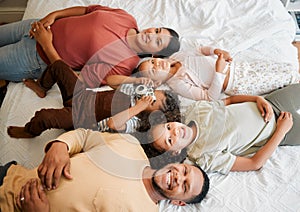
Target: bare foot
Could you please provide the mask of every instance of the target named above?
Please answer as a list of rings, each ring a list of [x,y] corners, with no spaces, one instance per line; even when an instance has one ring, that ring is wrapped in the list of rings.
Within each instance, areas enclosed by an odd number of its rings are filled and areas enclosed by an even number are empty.
[[[46,95],[46,91],[40,86],[38,82],[32,79],[25,79],[24,81],[23,79],[23,84],[24,82],[25,86],[29,88],[37,94],[37,96],[41,97],[39,98],[44,98]]]
[[[16,138],[31,138],[35,137],[35,136],[25,131],[25,127],[9,126],[7,130],[7,132],[11,137]]]

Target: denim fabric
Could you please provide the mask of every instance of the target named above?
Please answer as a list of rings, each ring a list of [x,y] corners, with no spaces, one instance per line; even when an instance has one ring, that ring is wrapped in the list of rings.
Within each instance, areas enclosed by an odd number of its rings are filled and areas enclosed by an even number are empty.
[[[31,23],[36,20],[31,19],[30,20],[26,20],[9,24],[1,25],[0,28],[0,79],[3,79],[11,81],[21,81],[26,78],[38,78],[46,68],[47,65],[43,61],[38,54],[36,48],[36,40],[29,38],[29,31],[31,27]]]

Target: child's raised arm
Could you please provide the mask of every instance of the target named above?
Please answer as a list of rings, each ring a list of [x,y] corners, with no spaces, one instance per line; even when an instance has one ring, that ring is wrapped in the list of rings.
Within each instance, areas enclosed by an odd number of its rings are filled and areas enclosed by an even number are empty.
[[[138,78],[129,76],[119,75],[111,75],[109,76],[108,76],[106,80],[107,80],[107,84],[111,87],[115,89],[119,87],[122,84],[142,84],[146,85],[150,87],[153,87],[154,85],[153,81],[151,79],[144,77],[140,77]]]

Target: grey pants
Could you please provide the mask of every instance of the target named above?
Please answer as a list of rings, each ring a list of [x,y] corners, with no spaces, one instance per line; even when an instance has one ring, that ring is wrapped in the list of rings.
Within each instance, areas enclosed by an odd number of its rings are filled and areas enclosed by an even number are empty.
[[[300,145],[300,85],[298,82],[297,84],[293,84],[283,88],[277,90],[269,94],[265,97],[271,104],[275,113],[276,117],[278,117],[279,116],[281,111],[286,111],[291,113],[293,117],[293,126],[291,130],[287,133],[284,139],[281,143],[280,145]]]

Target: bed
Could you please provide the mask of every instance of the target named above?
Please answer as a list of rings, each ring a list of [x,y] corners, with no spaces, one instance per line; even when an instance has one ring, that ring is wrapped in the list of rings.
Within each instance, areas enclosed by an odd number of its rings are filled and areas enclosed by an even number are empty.
[[[63,0],[57,1],[35,0],[28,0],[27,5],[23,19],[42,17],[51,11],[67,7],[78,5],[100,4],[124,9],[136,17],[139,27],[143,28],[155,26],[164,26],[173,28],[179,32],[181,37],[181,50],[188,50],[195,51],[196,46],[205,45],[213,45],[228,50],[236,58],[247,60],[265,60],[292,63],[298,71],[297,49],[292,45],[295,33],[295,26],[293,20],[285,9],[280,0],[171,0]],[[211,188],[207,196],[201,204],[190,205],[182,207],[175,206],[166,201],[160,202],[160,211],[259,211],[263,212],[268,211],[300,211],[300,147],[279,147],[262,169],[256,172],[232,173],[226,176],[218,174],[209,174],[211,181]],[[14,139],[9,137],[6,130],[9,125],[22,126],[32,117],[37,110],[50,107],[55,108],[62,107],[62,102],[57,85],[52,88],[46,98],[41,99],[21,83],[9,83],[6,95],[0,111],[0,164],[15,160],[29,168],[33,167],[39,164],[43,156],[43,148],[45,143],[61,134],[63,130],[54,129],[46,131],[40,136],[33,139]],[[192,102],[182,98],[182,111]]]

